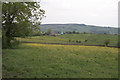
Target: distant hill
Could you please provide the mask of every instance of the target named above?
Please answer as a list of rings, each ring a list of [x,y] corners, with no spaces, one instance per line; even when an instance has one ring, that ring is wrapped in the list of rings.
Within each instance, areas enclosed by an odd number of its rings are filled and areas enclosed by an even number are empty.
[[[108,27],[95,26],[91,25],[81,24],[42,24],[38,27],[40,27],[42,31],[47,31],[50,27],[52,31],[68,32],[69,31],[76,31],[81,33],[85,32],[90,33],[99,33],[104,34],[102,33],[113,34],[118,34],[118,28]]]

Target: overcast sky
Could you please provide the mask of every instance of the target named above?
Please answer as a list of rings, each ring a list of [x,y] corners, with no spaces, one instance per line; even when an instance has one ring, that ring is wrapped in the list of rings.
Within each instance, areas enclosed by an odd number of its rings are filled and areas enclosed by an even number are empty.
[[[41,0],[41,6],[46,12],[46,19],[45,17],[42,21],[42,24],[55,24],[60,23],[58,24],[71,23],[76,23],[81,24],[94,25],[101,26],[105,26],[109,27],[107,26],[117,27],[118,25],[118,1],[120,0]]]

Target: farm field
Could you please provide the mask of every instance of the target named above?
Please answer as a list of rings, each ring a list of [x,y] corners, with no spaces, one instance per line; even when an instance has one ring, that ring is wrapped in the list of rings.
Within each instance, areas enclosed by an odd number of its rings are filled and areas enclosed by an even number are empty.
[[[24,43],[20,45],[18,49],[4,49],[3,52],[3,78],[69,78],[67,77],[72,78],[117,78],[118,72],[118,48],[103,47],[89,46],[72,45],[68,45],[44,44],[28,43]]]
[[[66,34],[64,35],[59,35],[55,37],[53,36],[37,36],[33,37],[21,38],[16,38],[20,41],[23,42],[32,42],[47,43],[55,43],[70,44],[74,44],[89,45],[104,45],[105,40],[109,40],[108,39],[110,40],[109,46],[117,46],[118,44],[118,35],[114,35],[104,34]],[[81,41],[81,43],[76,43],[76,41]],[[87,42],[84,41],[87,40]]]
[[[119,79],[118,58],[118,54],[120,47],[120,42],[117,37],[120,36],[120,32],[118,32],[118,25],[114,24],[114,14],[109,15],[112,16],[111,19],[106,16],[108,12],[113,13],[113,9],[115,12],[117,9],[111,5],[112,2],[109,3],[104,1],[97,2],[93,0],[94,1],[87,1],[87,3],[83,1],[77,0],[76,1],[72,0],[69,1],[65,0],[54,0],[51,2],[50,0],[40,1],[42,0],[33,1],[35,0],[27,1],[22,1],[18,2],[14,1],[11,2],[7,1],[1,1],[1,8],[2,12],[1,15],[2,21],[1,19],[0,38],[0,67],[0,72],[1,74],[0,78],[7,79],[16,79],[20,78],[20,80],[25,79],[42,79],[46,78],[50,79],[69,78],[95,78],[95,79],[99,78],[108,79],[106,78]],[[69,6],[75,6],[72,8]],[[106,9],[112,7],[112,9]],[[101,8],[103,10],[97,10]],[[57,3],[62,3],[60,5]],[[90,12],[86,11],[89,10]],[[103,12],[105,15],[104,17]],[[92,3],[94,4],[88,4]]]

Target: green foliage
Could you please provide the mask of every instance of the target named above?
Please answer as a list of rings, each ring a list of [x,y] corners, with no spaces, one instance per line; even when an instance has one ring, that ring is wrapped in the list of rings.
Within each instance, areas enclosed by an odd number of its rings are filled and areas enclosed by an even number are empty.
[[[6,38],[5,33],[3,29],[2,32],[2,48],[7,48],[8,47],[7,40],[7,36]]]
[[[50,35],[52,31],[51,28],[49,28],[46,33],[48,35]]]
[[[81,33],[85,33],[83,32],[90,33],[96,33],[100,34],[98,33],[105,34],[103,33],[110,34],[118,34],[118,28],[111,27],[107,28],[109,27],[104,27],[96,26],[88,25],[74,24],[43,24],[39,25],[42,31],[48,31],[46,30],[50,28],[53,30],[51,31],[64,32],[70,32],[70,33],[74,31],[77,31],[78,34],[78,32]]]
[[[4,2],[2,6],[2,20],[3,36],[2,34],[3,40],[3,46],[4,44],[3,48],[10,48],[13,44],[10,42],[16,39],[13,38],[17,36],[18,37],[20,36],[25,37],[29,35],[31,35],[35,32],[33,31],[37,31],[37,29],[40,30],[36,25],[37,24],[39,25],[41,23],[41,19],[44,17],[45,11],[41,9],[39,3],[35,2]]]
[[[18,42],[15,38],[9,38],[5,36],[5,33],[3,29],[2,32],[2,48],[17,48],[19,44],[19,40]]]
[[[40,29],[37,25],[34,25],[33,32],[33,34],[31,36],[33,35],[38,36],[42,35],[42,31]]]
[[[105,46],[108,46],[110,42],[110,40],[108,39],[104,41]]]

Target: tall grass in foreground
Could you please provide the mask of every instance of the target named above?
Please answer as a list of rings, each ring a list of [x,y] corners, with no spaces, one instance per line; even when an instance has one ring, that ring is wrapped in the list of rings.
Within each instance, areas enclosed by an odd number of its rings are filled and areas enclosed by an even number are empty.
[[[67,77],[72,78],[117,78],[118,76],[118,48],[101,47],[91,46],[87,46],[69,45],[59,45],[41,44],[33,44],[29,43],[27,44],[23,44],[17,49],[7,49],[3,50],[3,78],[14,78],[12,77],[21,78],[69,78]]]

